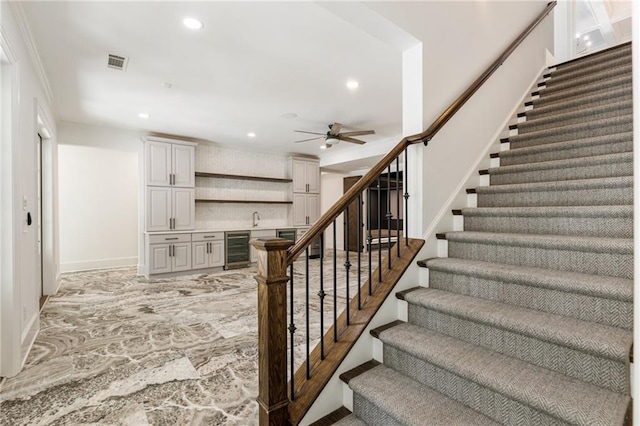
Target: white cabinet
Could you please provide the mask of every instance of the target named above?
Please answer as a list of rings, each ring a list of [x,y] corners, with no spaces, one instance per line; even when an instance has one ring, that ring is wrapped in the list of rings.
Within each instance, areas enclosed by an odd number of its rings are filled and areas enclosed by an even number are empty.
[[[195,144],[186,142],[180,143],[172,143],[165,139],[148,137],[145,140],[145,182],[147,186],[163,186],[184,187],[193,188],[195,185],[195,171],[194,167],[195,159]]]
[[[224,232],[213,232],[211,233],[196,233],[192,234],[192,257],[192,269],[199,269],[223,266],[224,264]]]
[[[191,234],[157,234],[149,236],[149,244],[147,252],[147,263],[149,267],[148,274],[157,274],[171,272],[176,272],[190,270],[192,266],[191,258],[192,254],[191,239]]]
[[[292,169],[293,188],[292,199],[293,203],[292,214],[292,218],[293,226],[308,226],[313,224],[320,216],[320,173],[318,160],[303,158],[292,158]]]
[[[320,198],[318,194],[293,193],[293,226],[306,226],[311,225],[319,218],[320,212]]]
[[[293,191],[295,193],[319,193],[320,189],[320,185],[319,160],[308,159],[292,158],[292,165]]]
[[[147,186],[146,207],[146,231],[153,231],[180,230],[187,230],[194,229],[195,225],[195,201],[194,203],[195,191],[193,188],[183,188],[157,187]]]
[[[276,238],[276,229],[270,230],[252,230],[250,236],[251,234],[251,239],[264,238]],[[250,256],[251,262],[257,262],[257,251],[254,247],[250,245]]]

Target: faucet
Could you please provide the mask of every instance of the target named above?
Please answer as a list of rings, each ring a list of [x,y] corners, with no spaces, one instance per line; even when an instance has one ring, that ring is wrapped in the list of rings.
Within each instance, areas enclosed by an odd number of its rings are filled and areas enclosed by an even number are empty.
[[[260,220],[260,216],[258,212],[256,211],[254,211],[252,216],[253,218],[253,227],[257,227],[258,225],[258,221]]]

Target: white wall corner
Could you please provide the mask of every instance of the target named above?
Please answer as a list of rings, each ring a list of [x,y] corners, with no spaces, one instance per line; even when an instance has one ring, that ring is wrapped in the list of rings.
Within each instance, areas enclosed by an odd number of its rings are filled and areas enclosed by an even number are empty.
[[[21,2],[17,1],[10,1],[9,3],[13,12],[16,22],[28,51],[35,71],[47,99],[48,103],[51,108],[54,115],[54,119],[58,119],[56,110],[54,107],[54,96],[47,76],[31,31],[23,8]]]

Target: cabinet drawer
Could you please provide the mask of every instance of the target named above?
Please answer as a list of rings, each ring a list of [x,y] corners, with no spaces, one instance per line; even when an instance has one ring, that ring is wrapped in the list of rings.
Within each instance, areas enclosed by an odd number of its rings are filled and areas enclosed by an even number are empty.
[[[179,234],[153,234],[149,235],[149,244],[169,243],[184,242],[191,242],[191,234],[187,233],[185,234]]]
[[[219,241],[217,240],[223,241],[224,239],[224,232],[203,232],[201,233],[193,233],[192,236],[192,241],[196,242],[199,241]]]

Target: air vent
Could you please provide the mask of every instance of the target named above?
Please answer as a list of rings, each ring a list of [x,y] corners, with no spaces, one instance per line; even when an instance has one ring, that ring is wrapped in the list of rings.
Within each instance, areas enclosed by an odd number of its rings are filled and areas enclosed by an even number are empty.
[[[123,71],[126,69],[127,61],[128,61],[126,57],[116,55],[112,54],[108,54],[108,62],[107,67],[110,68]]]

